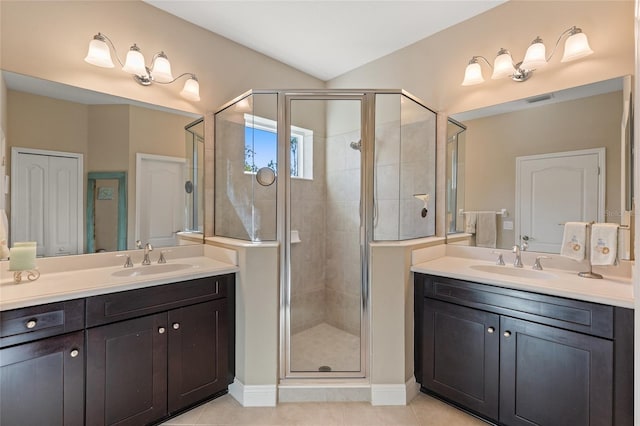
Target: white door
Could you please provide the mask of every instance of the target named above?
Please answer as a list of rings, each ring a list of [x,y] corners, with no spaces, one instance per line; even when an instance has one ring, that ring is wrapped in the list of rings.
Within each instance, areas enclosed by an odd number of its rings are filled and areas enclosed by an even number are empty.
[[[77,254],[82,253],[83,236],[82,227],[82,158],[82,154],[73,154],[12,148],[11,241],[37,241],[37,256],[53,256]]]
[[[148,242],[158,246],[169,246],[178,244],[176,232],[185,228],[185,182],[186,162],[184,158],[160,156],[147,154],[137,154],[136,185],[136,240],[140,240],[143,244]]]
[[[529,237],[529,250],[553,253],[559,253],[562,240],[564,223],[571,221],[604,221],[605,148],[594,149],[520,157],[516,158],[516,245],[521,243],[520,237]]]

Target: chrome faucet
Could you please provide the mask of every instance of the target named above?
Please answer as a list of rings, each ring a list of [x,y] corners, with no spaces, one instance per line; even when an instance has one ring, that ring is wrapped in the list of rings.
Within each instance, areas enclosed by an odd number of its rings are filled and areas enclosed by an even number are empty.
[[[533,266],[532,268],[535,270],[538,270],[542,271],[543,269],[541,262],[541,259],[550,259],[550,257],[548,256],[537,256]]]
[[[149,255],[150,252],[153,251],[153,247],[150,243],[146,243],[144,247],[144,255],[142,263],[142,265],[150,265],[151,263]]]
[[[513,262],[514,267],[520,268],[524,267],[521,259],[521,249],[519,245],[514,245],[512,251],[515,255],[514,264]]]

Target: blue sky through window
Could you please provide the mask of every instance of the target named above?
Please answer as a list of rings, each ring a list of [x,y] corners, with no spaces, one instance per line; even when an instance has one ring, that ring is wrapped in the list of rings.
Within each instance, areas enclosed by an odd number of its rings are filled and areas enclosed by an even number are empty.
[[[277,133],[249,127],[245,127],[245,168],[254,172],[263,167],[270,167],[277,163]]]

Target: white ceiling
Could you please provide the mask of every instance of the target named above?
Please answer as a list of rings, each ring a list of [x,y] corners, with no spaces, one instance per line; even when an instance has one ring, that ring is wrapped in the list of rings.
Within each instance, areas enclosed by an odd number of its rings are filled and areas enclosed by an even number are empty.
[[[151,5],[264,54],[320,79],[326,81],[411,44],[501,4],[507,0],[387,0],[379,1],[295,0],[281,1],[259,0],[255,1],[243,0],[143,0]]]

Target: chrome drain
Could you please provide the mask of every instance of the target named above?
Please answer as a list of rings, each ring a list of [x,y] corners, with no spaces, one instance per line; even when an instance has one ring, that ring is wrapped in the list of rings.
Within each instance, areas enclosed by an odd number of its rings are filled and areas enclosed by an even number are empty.
[[[320,366],[318,369],[319,372],[331,372],[332,370],[330,366],[322,365],[324,366]]]

